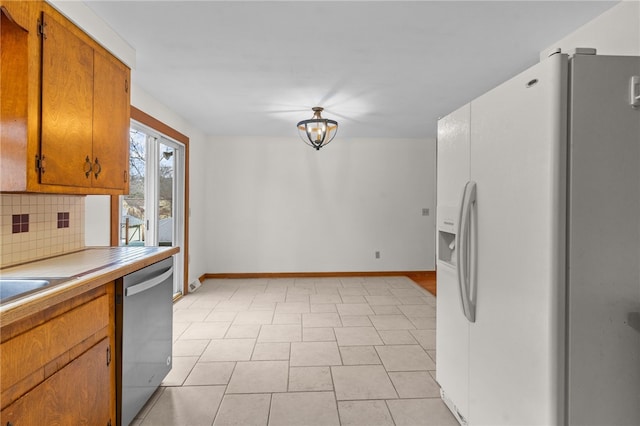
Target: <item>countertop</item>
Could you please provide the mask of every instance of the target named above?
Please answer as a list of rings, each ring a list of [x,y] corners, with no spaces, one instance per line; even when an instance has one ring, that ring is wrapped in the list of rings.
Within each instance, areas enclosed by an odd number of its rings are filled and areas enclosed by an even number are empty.
[[[139,269],[169,257],[180,250],[176,247],[88,247],[80,251],[3,269],[0,270],[0,276],[4,278],[48,278],[69,277],[67,279],[33,293],[6,302],[0,305],[0,325],[4,326],[37,312],[114,280]]]

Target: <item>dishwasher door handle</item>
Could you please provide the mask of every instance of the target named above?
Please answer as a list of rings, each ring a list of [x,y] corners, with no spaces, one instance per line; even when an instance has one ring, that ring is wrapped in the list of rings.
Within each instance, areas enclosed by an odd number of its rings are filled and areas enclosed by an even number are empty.
[[[152,278],[139,284],[129,287],[125,289],[125,297],[129,297],[145,291],[162,283],[173,274],[173,266],[165,272],[158,276]]]

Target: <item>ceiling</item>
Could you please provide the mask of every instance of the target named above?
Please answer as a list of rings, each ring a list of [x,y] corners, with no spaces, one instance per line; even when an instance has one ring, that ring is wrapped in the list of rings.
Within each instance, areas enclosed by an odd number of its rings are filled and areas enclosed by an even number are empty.
[[[437,118],[446,114],[538,61],[540,52],[614,5],[615,1],[315,1],[89,1],[84,2],[136,50],[136,68],[131,75],[134,83],[207,134],[219,136],[289,136],[297,134],[295,123],[311,117],[313,105],[325,107],[324,116],[340,122],[338,137],[418,138],[435,136]]]

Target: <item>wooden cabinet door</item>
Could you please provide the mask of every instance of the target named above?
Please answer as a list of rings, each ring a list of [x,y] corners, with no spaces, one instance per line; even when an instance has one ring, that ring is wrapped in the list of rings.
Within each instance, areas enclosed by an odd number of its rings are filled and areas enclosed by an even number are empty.
[[[129,144],[124,142],[129,140],[130,107],[129,84],[129,70],[122,64],[96,51],[94,55],[93,129],[93,169],[92,173],[93,187],[128,190]]]
[[[59,21],[43,12],[44,35],[42,37],[42,103],[41,126],[41,154],[44,158],[40,178],[40,183],[81,187],[91,186],[91,173],[84,174],[92,160],[93,114],[93,79],[94,75],[93,62],[94,55],[93,48],[74,34]]]
[[[82,355],[44,381],[1,412],[0,419],[1,424],[26,425],[86,425],[107,426],[111,416],[110,368],[107,364],[107,351],[109,347],[109,338],[104,338]]]

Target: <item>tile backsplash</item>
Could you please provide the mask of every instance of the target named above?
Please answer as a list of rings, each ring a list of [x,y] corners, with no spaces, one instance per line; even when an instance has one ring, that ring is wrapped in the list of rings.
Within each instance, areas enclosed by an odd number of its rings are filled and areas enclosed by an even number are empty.
[[[76,251],[84,248],[85,238],[85,197],[70,195],[18,194],[0,194],[1,219],[0,224],[0,267],[8,266]]]

